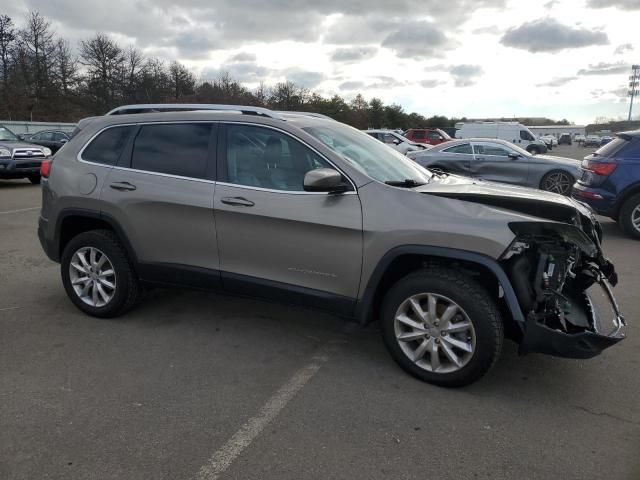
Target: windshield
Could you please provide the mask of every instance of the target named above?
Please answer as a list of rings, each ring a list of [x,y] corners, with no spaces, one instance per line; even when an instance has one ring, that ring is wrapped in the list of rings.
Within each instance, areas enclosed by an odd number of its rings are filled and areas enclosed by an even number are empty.
[[[18,137],[12,132],[8,129],[6,127],[0,126],[0,141],[19,141]]]
[[[406,180],[413,180],[418,183],[427,183],[432,176],[428,171],[406,157],[377,140],[362,132],[351,127],[335,122],[335,125],[326,125],[314,127],[307,127],[303,129],[342,156],[353,166],[370,177],[381,182],[402,182]]]

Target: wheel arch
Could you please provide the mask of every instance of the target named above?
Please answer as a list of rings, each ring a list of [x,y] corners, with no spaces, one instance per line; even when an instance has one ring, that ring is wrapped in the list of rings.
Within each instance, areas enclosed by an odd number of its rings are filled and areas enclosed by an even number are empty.
[[[386,291],[398,280],[410,272],[423,268],[428,268],[429,264],[436,264],[440,266],[455,266],[480,277],[484,286],[495,287],[501,287],[504,293],[502,299],[510,318],[518,322],[524,322],[524,317],[516,296],[515,291],[506,273],[496,260],[483,254],[445,247],[440,247],[417,245],[405,245],[391,249],[380,259],[368,280],[362,296],[358,300],[355,311],[355,317],[362,324],[368,323],[374,319],[374,313],[379,307]]]
[[[617,219],[623,206],[628,199],[635,195],[640,194],[640,181],[639,183],[630,185],[623,190],[621,194],[614,207],[614,217]]]
[[[91,210],[79,209],[65,209],[60,212],[57,219],[54,236],[54,248],[53,253],[57,255],[56,261],[59,261],[66,246],[70,240],[79,234],[87,231],[99,229],[105,229],[113,231],[122,243],[129,257],[135,266],[137,263],[137,258],[133,249],[124,231],[117,221],[109,215]]]

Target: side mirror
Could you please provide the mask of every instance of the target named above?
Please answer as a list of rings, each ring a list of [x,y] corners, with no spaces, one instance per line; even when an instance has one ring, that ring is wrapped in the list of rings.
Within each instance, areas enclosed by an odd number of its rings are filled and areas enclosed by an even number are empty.
[[[393,144],[398,145],[401,143],[399,139],[395,138],[392,141]]]
[[[346,191],[347,187],[342,182],[343,178],[339,171],[329,168],[319,168],[310,171],[305,174],[303,185],[304,190],[308,192],[319,192],[338,193]]]
[[[68,141],[68,139],[62,139],[58,141],[60,142],[59,143],[62,145],[66,144]]]
[[[510,152],[508,155],[508,158],[512,160],[516,160],[521,157],[520,156],[520,155],[514,152]]]

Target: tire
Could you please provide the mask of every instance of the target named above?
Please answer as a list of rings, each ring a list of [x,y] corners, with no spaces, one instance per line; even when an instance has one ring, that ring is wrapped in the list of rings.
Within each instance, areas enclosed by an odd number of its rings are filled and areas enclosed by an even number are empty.
[[[527,151],[533,155],[537,155],[541,153],[541,150],[537,147],[533,146],[535,147],[531,147],[527,148]]]
[[[64,250],[61,260],[61,274],[64,287],[71,301],[82,311],[92,316],[103,318],[112,318],[121,315],[132,308],[136,303],[140,294],[140,287],[138,279],[124,248],[114,233],[109,230],[93,230],[78,235],[69,241]],[[93,278],[103,282],[100,287],[90,286],[85,297],[75,290],[84,288],[88,282],[72,283],[92,276],[87,270],[76,253],[81,253],[83,258],[93,266]],[[102,255],[107,256],[102,268],[94,267],[91,258],[91,250],[96,252],[96,265],[102,260]],[[101,294],[100,290],[104,291],[106,296],[111,297],[107,302]],[[107,275],[111,264],[113,275]],[[72,266],[72,259],[74,264],[79,265],[82,269]],[[105,272],[102,277],[95,274],[100,272]],[[106,286],[112,284],[113,288]]]
[[[467,275],[446,268],[434,267],[412,273],[398,281],[386,294],[382,307],[382,334],[384,342],[394,360],[408,373],[428,383],[446,387],[461,387],[477,381],[491,368],[499,356],[504,338],[503,325],[497,305],[487,291]],[[431,326],[425,329],[431,333],[413,340],[399,340],[397,335],[410,336],[419,335],[421,331],[398,320],[402,316],[416,319],[429,318],[430,295],[436,297],[437,318],[441,325],[431,320]],[[442,310],[453,304],[460,308],[450,322],[458,326],[469,323],[472,327],[467,331],[445,333],[446,328],[452,324],[446,320]],[[451,340],[465,343],[471,352],[456,348],[454,352],[460,362],[457,366],[445,350],[453,351]],[[423,316],[416,314],[410,299],[423,296],[419,301],[420,308],[427,306]],[[424,355],[421,359],[417,351],[422,348]],[[428,320],[420,320],[418,324],[427,325]],[[435,360],[431,353],[432,348],[436,349]],[[425,340],[429,345],[424,348]],[[423,348],[429,349],[428,354]]]
[[[570,173],[562,170],[552,170],[543,176],[540,183],[540,189],[542,190],[560,194],[566,196],[570,195],[575,179]]]
[[[41,182],[41,176],[39,175],[35,176],[32,176],[28,177],[28,178],[31,183],[35,185],[39,185]]]
[[[640,240],[640,194],[636,194],[625,201],[620,210],[618,221],[619,224],[628,235],[637,240]],[[634,224],[634,219],[636,220],[635,225]]]

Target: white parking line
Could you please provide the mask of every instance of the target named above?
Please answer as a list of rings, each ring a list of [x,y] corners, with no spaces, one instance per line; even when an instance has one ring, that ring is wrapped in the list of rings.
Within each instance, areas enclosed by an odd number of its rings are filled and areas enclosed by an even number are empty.
[[[0,212],[0,216],[1,215],[16,213],[31,211],[40,209],[39,205],[38,207],[33,207],[21,209],[5,211]]]
[[[315,354],[310,363],[300,369],[276,392],[272,395],[255,416],[250,419],[218,450],[212,456],[207,463],[203,466],[195,476],[195,480],[215,480],[230,467],[233,462],[259,435],[269,423],[275,419],[291,400],[309,381],[329,359],[329,354],[341,343],[345,341],[335,340],[328,343]]]

